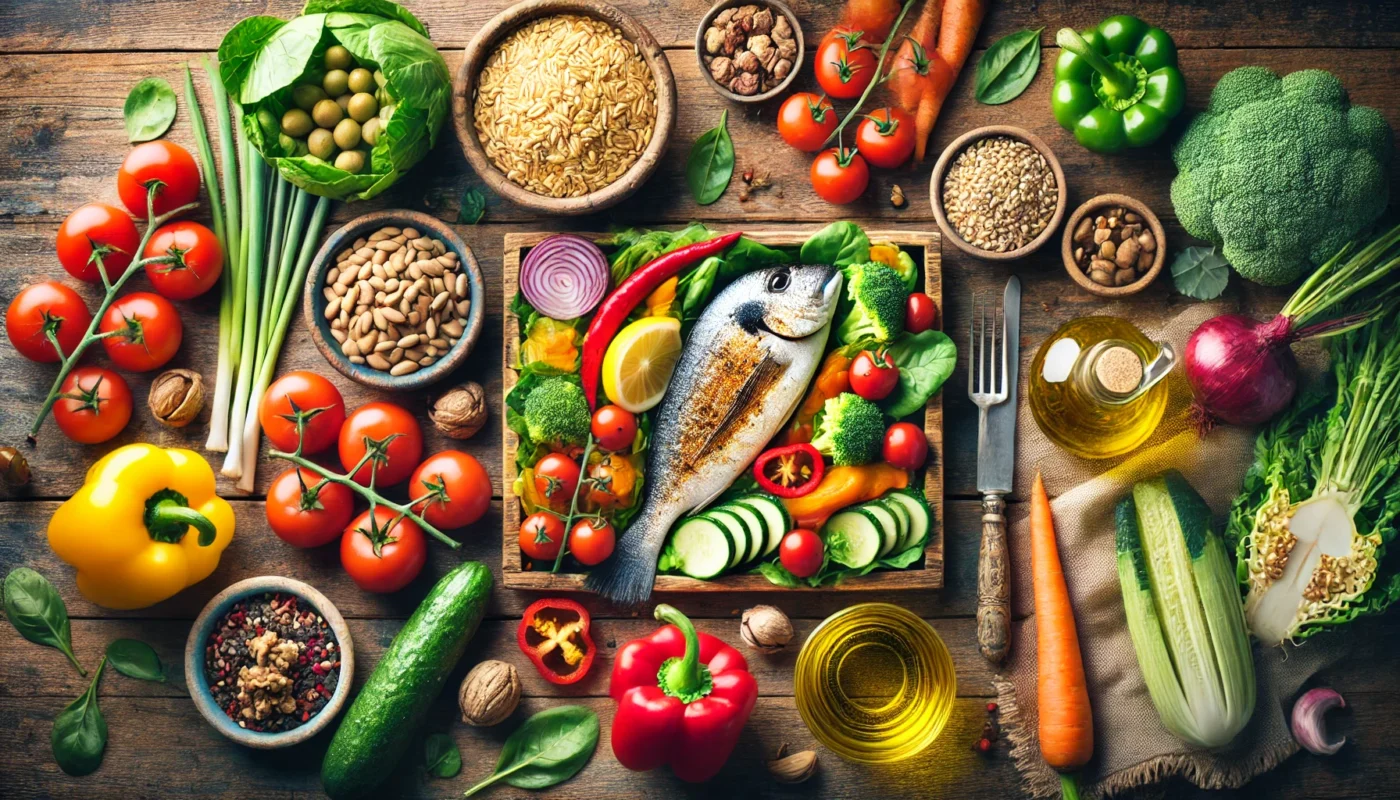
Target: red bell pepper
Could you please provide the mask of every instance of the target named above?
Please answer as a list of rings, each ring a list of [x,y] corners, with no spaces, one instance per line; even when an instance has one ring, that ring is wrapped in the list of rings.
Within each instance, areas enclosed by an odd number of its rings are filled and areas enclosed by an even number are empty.
[[[619,762],[633,771],[646,771],[668,763],[677,777],[690,782],[703,782],[716,775],[729,757],[756,702],[757,685],[742,654],[712,635],[696,632],[693,623],[674,607],[662,604],[655,607],[655,618],[669,623],[651,635],[628,643],[617,654],[611,678],[610,694],[618,703],[611,734],[612,749]]]
[[[530,659],[544,679],[558,685],[566,685],[578,682],[588,673],[594,660],[596,649],[589,633],[590,616],[585,608],[575,601],[557,598],[544,598],[530,605],[523,614],[517,633],[519,647]]]
[[[810,443],[798,443],[766,450],[756,459],[753,468],[754,477],[760,488],[781,498],[792,499],[810,494],[819,486],[825,473],[825,464],[822,454]]]

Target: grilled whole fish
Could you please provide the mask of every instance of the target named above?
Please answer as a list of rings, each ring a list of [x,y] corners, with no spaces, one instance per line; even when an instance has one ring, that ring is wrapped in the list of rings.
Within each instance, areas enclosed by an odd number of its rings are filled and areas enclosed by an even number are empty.
[[[748,466],[791,416],[820,363],[840,294],[842,274],[832,266],[806,266],[778,266],[745,274],[720,292],[699,317],[686,342],[655,419],[647,465],[645,499],[636,519],[619,539],[615,554],[588,576],[587,587],[621,604],[639,604],[651,594],[661,547],[673,523],[687,512],[703,507],[720,495]]]

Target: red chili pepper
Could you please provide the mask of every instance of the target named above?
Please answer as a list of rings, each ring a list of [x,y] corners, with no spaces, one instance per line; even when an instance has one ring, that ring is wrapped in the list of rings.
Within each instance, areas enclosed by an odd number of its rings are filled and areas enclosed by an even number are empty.
[[[686,268],[733,245],[743,234],[736,232],[678,249],[660,256],[639,269],[626,279],[603,301],[591,322],[584,339],[581,366],[582,385],[591,410],[596,410],[598,385],[603,358],[609,345],[635,307],[660,285]]]
[[[517,634],[519,647],[530,659],[544,678],[557,685],[566,685],[578,682],[588,673],[595,658],[595,647],[589,632],[590,616],[585,608],[575,601],[557,598],[544,598],[530,605],[524,612]]]
[[[656,619],[670,623],[649,636],[628,643],[618,652],[611,677],[610,694],[618,703],[611,734],[612,747],[617,760],[632,771],[646,771],[668,763],[677,777],[690,782],[702,782],[716,775],[731,754],[757,699],[757,684],[741,654],[714,636],[696,632],[690,620],[670,605],[660,604],[653,610]]]
[[[821,482],[825,471],[824,456],[812,445],[805,442],[766,450],[756,460],[753,467],[754,477],[761,488],[781,498],[791,499],[804,496],[814,491]]]

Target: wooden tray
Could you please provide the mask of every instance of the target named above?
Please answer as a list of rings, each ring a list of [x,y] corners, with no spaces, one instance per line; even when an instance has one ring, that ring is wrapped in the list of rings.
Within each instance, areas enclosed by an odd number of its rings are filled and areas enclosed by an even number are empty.
[[[938,589],[943,585],[944,506],[943,499],[943,407],[941,390],[927,403],[924,426],[930,449],[923,487],[930,506],[933,522],[923,561],[905,569],[878,571],[825,588],[783,589],[758,574],[737,574],[706,581],[675,575],[658,575],[654,587],[657,592],[778,591],[846,591]],[[518,546],[521,506],[512,488],[517,476],[516,463],[518,436],[503,424],[504,499],[502,569],[504,585],[512,588],[546,591],[584,591],[585,573],[554,573],[524,569],[523,555]],[[517,319],[509,309],[518,289],[519,266],[527,250],[549,236],[549,232],[507,234],[504,238],[503,294],[504,326],[503,398],[515,387],[518,377],[512,366],[518,360],[520,332]],[[940,237],[937,232],[869,230],[870,240],[896,243],[918,260],[922,256],[926,281],[924,289],[938,304],[940,328],[942,320]],[[802,244],[814,231],[783,230],[779,231],[745,231],[745,235],[766,245],[786,246]],[[582,233],[587,239],[604,239],[608,234]]]

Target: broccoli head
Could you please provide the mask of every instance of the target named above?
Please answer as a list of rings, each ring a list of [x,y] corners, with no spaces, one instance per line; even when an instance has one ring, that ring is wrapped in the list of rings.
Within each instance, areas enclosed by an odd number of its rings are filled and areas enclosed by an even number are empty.
[[[526,396],[524,407],[524,416],[529,435],[533,441],[554,446],[584,445],[590,430],[590,412],[584,393],[579,385],[564,377],[553,377],[543,381]]]
[[[854,466],[872,462],[880,457],[886,428],[883,412],[876,404],[848,391],[826,400],[815,422],[816,426],[811,444],[819,451],[832,458],[837,466]]]
[[[1335,75],[1319,70],[1301,70],[1281,78],[1264,67],[1248,66],[1227,73],[1214,88],[1208,108],[1194,120],[1172,152],[1179,173],[1171,187],[1172,202],[1183,227],[1193,236],[1212,241],[1243,278],[1265,285],[1283,285],[1298,279],[1313,265],[1321,265],[1385,210],[1388,200],[1388,172],[1393,138],[1388,124],[1374,108],[1350,105],[1347,93]]]
[[[872,262],[846,268],[847,286],[847,298],[852,304],[850,311],[838,327],[837,336],[842,343],[850,344],[863,340],[873,339],[883,342],[889,341],[903,331],[908,291],[900,274],[886,265]]]

